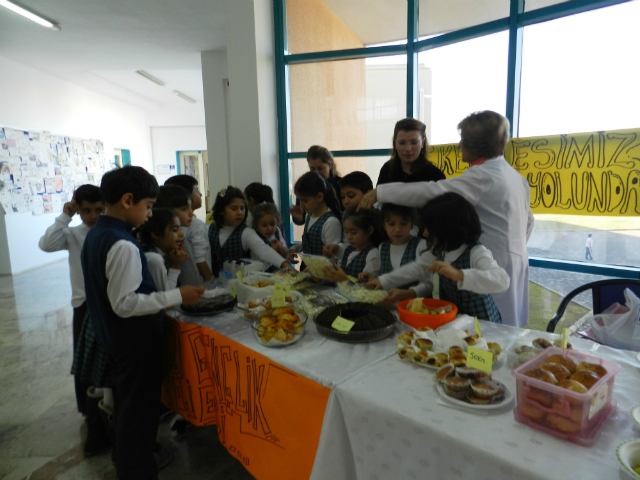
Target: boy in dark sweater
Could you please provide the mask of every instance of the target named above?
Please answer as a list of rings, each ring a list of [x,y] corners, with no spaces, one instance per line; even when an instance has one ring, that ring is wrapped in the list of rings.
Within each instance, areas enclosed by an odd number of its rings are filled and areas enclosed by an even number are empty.
[[[101,188],[107,207],[105,215],[101,216],[86,237],[81,256],[88,307],[97,340],[108,352],[112,376],[115,406],[115,460],[119,480],[152,480],[157,478],[157,465],[154,453],[160,407],[162,354],[162,310],[181,303],[193,304],[200,300],[204,288],[189,286],[162,292],[158,292],[148,269],[145,255],[131,233],[132,228],[138,227],[147,221],[158,193],[158,185],[154,177],[141,167],[128,166],[106,173],[102,179]]]

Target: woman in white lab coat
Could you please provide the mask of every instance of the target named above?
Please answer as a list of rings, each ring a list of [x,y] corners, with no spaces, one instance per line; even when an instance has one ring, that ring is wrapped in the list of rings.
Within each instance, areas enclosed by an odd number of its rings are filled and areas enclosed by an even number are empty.
[[[391,203],[419,208],[435,197],[447,192],[454,192],[463,196],[474,205],[479,215],[483,231],[479,241],[491,251],[498,265],[506,270],[511,280],[509,289],[505,292],[492,295],[501,315],[504,324],[521,327],[527,323],[529,306],[529,276],[526,244],[532,230],[534,221],[530,206],[530,194],[528,181],[506,162],[503,151],[509,139],[509,121],[500,114],[489,111],[472,113],[458,124],[461,136],[460,147],[463,161],[471,165],[461,176],[436,182],[423,182],[408,184],[395,183],[382,185],[366,194],[359,208],[369,208],[375,203]]]

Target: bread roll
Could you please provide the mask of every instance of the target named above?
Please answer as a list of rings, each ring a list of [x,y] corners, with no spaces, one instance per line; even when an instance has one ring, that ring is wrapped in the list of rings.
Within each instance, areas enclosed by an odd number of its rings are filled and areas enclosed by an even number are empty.
[[[557,363],[562,365],[568,369],[572,374],[576,372],[577,366],[575,362],[569,358],[560,354],[550,356],[546,359],[546,363]]]
[[[540,420],[545,417],[546,413],[534,405],[524,402],[519,405],[521,411],[523,415],[531,419],[536,420]]]
[[[531,388],[529,392],[526,394],[526,398],[536,402],[545,407],[550,407],[553,401],[553,397],[551,393],[537,388]]]
[[[581,370],[576,372],[571,376],[571,380],[574,380],[586,387],[588,391],[600,378],[594,373],[590,371],[586,370]]]
[[[600,379],[608,373],[608,372],[602,365],[585,362],[580,362],[577,366],[577,371],[583,370],[587,370],[592,372],[596,374]]]
[[[580,431],[580,426],[579,424],[564,416],[557,414],[551,413],[546,416],[546,422],[548,426],[564,433],[568,433],[572,434],[576,433]]]
[[[554,363],[546,363],[539,366],[539,368],[546,370],[553,374],[558,381],[559,382],[568,378],[571,376],[571,372],[567,368],[560,364]]]
[[[583,394],[587,392],[588,390],[584,385],[574,380],[569,378],[559,382],[558,386],[577,393]]]
[[[524,375],[532,378],[537,379],[550,384],[556,385],[558,382],[555,376],[550,372],[541,368],[538,368],[524,372]]]

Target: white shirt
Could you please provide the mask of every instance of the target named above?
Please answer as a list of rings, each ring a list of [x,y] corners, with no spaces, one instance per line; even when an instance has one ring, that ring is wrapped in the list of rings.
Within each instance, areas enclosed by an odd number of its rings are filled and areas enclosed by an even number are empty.
[[[506,291],[510,284],[510,280],[505,270],[499,266],[493,258],[491,252],[482,245],[476,245],[470,251],[470,269],[462,269],[464,280],[456,282],[458,289],[470,291],[479,294],[492,294]],[[379,277],[381,284],[385,290],[397,287],[408,282],[421,279],[421,272],[427,269],[437,258],[430,250],[423,253],[412,262]],[[469,245],[464,244],[458,249],[445,253],[444,262],[450,264],[460,256]]]
[[[158,291],[165,291],[175,289],[177,285],[178,278],[181,272],[180,269],[167,268],[165,264],[165,257],[160,250],[153,252],[145,252],[148,267],[155,284]]]
[[[378,248],[373,247],[367,254],[365,265],[362,271],[371,273],[378,275],[381,270],[381,265]],[[339,248],[335,258],[336,258],[335,262],[340,266],[347,248],[349,244],[338,243]],[[362,252],[354,250],[352,251],[347,259],[347,266]]]
[[[193,216],[191,227],[181,227],[184,234],[184,238],[190,242],[193,252],[193,260],[195,264],[205,262],[207,258],[207,254],[210,249],[210,245],[207,233],[207,226],[203,221]]]
[[[154,292],[150,294],[141,294],[136,292],[142,282],[142,265],[138,247],[129,240],[119,240],[109,250],[106,261],[107,293],[113,311],[122,318],[126,318],[156,313],[165,308],[177,305],[182,303],[182,297],[179,289]]]
[[[433,272],[427,272],[426,269],[422,269],[421,278],[418,285],[413,286],[409,288],[415,291],[417,297],[429,297],[432,295],[433,287]],[[401,245],[396,245],[390,244],[390,260],[393,271],[401,268],[401,261],[406,249],[408,243]],[[418,258],[421,252],[425,251],[427,247],[426,240],[421,238],[416,249],[416,258]],[[404,282],[408,284],[412,282]]]
[[[266,239],[269,243],[269,247],[277,253],[278,253],[271,245],[272,242],[275,241],[281,242],[281,240],[277,238],[277,236],[275,232],[270,238]],[[253,252],[255,251],[251,251],[250,254],[250,258],[253,260],[259,260],[258,256]],[[283,260],[281,261],[288,261],[288,254],[286,258],[281,256]],[[282,242],[283,245],[286,249],[286,245]],[[276,233],[280,230],[276,229]]]
[[[243,250],[248,251],[259,260],[278,267],[286,260],[262,240],[253,229],[247,227],[243,230],[241,240]],[[222,248],[226,242],[236,228],[235,226],[223,226],[219,231],[219,241]]]
[[[184,251],[189,255],[190,259],[181,263],[180,268],[181,273],[179,278],[181,285],[202,286],[204,281],[200,274],[195,262],[193,259],[195,255],[193,247],[190,241],[186,238],[186,234],[183,238],[184,240]]]
[[[335,216],[331,216],[324,223],[321,234],[321,240],[323,245],[337,245],[342,243],[342,225],[339,219]],[[320,217],[310,217],[307,232]],[[302,251],[302,244],[296,244],[292,246],[297,252]]]
[[[590,237],[588,237],[586,241],[586,247],[592,250],[593,243],[593,239]]]
[[[70,277],[72,289],[72,299],[71,303],[74,309],[79,307],[86,301],[83,272],[81,262],[81,252],[83,244],[90,227],[84,223],[75,227],[68,227],[73,218],[63,212],[55,221],[53,225],[49,227],[39,241],[39,247],[46,252],[54,252],[64,250],[69,250],[69,255]]]
[[[501,156],[469,168],[460,176],[436,182],[396,183],[380,185],[377,189],[377,198],[380,203],[393,203],[406,206],[421,207],[430,200],[447,192],[455,192],[466,198],[476,209],[479,216],[483,232],[479,240],[492,252],[498,264],[505,269],[510,279],[510,286],[505,292],[492,295],[501,315],[504,324],[515,326],[522,326],[528,322],[529,294],[528,253],[525,245],[534,226],[534,220],[530,207],[530,190],[527,180],[519,173]]]

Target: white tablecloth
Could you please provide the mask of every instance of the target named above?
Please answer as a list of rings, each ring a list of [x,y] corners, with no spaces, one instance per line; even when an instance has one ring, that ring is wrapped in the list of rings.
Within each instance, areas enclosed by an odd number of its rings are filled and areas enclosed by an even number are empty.
[[[432,380],[433,371],[400,360],[396,353],[395,337],[408,327],[399,322],[394,336],[379,342],[355,345],[339,343],[319,336],[312,321],[308,323],[304,337],[296,344],[280,349],[265,347],[257,343],[248,324],[231,312],[213,317],[197,318],[175,314],[183,321],[207,326],[294,371],[332,389],[325,413],[321,437],[311,478],[319,480],[329,479],[370,480],[397,478],[466,478],[499,480],[504,479],[609,479],[618,477],[618,463],[615,456],[615,447],[624,440],[640,437],[640,431],[627,416],[630,408],[640,402],[640,365],[633,352],[616,350],[572,337],[573,348],[622,364],[622,370],[617,374],[613,396],[619,405],[590,448],[565,442],[516,422],[513,416],[514,403],[509,407],[486,415],[438,405],[439,397]],[[503,382],[515,394],[515,380],[511,373],[507,352],[538,337],[558,338],[551,334],[482,322],[483,337],[501,344],[504,354],[493,376]],[[473,329],[470,317],[455,320],[454,326]]]

